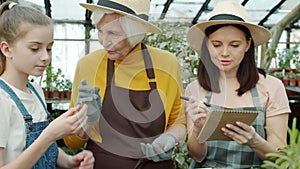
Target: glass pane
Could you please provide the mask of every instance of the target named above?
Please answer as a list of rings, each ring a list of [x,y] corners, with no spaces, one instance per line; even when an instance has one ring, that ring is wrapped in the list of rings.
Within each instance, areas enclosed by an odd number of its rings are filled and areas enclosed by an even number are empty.
[[[54,24],[54,38],[57,39],[81,39],[81,40],[85,39],[85,29],[84,25],[80,24],[72,24],[64,23]]]

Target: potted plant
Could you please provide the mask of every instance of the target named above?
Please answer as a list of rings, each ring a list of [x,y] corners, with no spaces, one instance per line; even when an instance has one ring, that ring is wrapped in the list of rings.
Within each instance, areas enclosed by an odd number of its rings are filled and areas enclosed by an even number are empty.
[[[289,84],[289,76],[287,74],[283,74],[282,80],[284,85],[284,86],[288,86]]]
[[[56,71],[52,71],[52,77],[51,75],[52,80],[51,89],[50,89],[52,94],[52,98],[61,98],[61,94],[60,94],[63,88],[63,84],[64,74],[63,76],[62,71],[59,67]]]
[[[44,90],[45,98],[48,98],[45,96],[49,95],[48,99],[49,98],[59,98],[61,97],[60,94],[62,90],[64,87],[64,82],[65,76],[66,75],[62,74],[62,70],[59,68],[55,70],[54,69],[52,66],[48,66],[46,70],[46,75],[43,81],[45,85],[43,88]]]
[[[42,79],[42,82],[46,85],[43,88],[45,98],[50,98],[50,91],[52,84],[51,86],[52,82],[52,77],[51,79],[52,73],[52,66],[48,66],[46,69],[44,79],[43,78],[42,76],[43,81]]]
[[[72,87],[72,83],[70,79],[64,79],[64,88],[65,98],[70,98],[71,96]]]
[[[298,86],[300,89],[300,60],[299,60],[295,63],[296,71],[296,77]]]
[[[286,168],[293,169],[300,169],[300,133],[296,126],[296,123],[297,119],[293,117],[292,128],[288,128],[289,142],[285,147],[281,148],[279,148],[279,152],[275,153],[270,153],[266,154],[267,157],[273,160],[274,161],[268,160],[264,160],[262,166],[264,168],[270,167],[276,169],[288,169]],[[283,140],[280,138],[279,138],[279,139]]]
[[[269,75],[271,75],[281,80],[282,82],[283,80],[283,73],[280,71],[281,72],[275,71],[274,72]]]
[[[289,86],[296,86],[296,74],[292,71],[290,71],[288,75],[289,79]]]

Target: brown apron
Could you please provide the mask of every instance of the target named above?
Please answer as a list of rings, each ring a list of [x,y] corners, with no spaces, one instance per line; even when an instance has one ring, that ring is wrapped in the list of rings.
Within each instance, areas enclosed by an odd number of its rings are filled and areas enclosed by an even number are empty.
[[[102,143],[96,143],[90,139],[87,144],[87,149],[92,151],[95,158],[95,168],[100,169],[132,169],[136,168],[145,169],[168,169],[174,168],[171,160],[164,161],[155,163],[146,159],[141,150],[140,143],[150,143],[162,133],[164,132],[165,124],[165,117],[164,106],[157,91],[154,72],[151,59],[146,46],[142,43],[142,50],[148,79],[151,90],[131,90],[115,86],[114,77],[114,61],[108,60],[107,73],[107,85],[103,102],[103,107],[100,119],[100,133],[102,137]]]

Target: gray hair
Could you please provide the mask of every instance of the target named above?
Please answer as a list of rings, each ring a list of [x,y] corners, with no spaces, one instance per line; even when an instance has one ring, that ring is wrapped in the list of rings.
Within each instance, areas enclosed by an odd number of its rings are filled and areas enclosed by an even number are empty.
[[[122,28],[126,34],[127,37],[130,45],[133,47],[135,46],[142,41],[145,36],[147,32],[147,30],[143,24],[136,21],[128,17],[120,15],[122,16],[119,18],[119,22],[120,22]],[[92,23],[96,25],[101,19],[105,14],[109,14],[114,13],[109,11],[100,9],[99,10],[95,9],[97,10],[93,11],[92,18]]]

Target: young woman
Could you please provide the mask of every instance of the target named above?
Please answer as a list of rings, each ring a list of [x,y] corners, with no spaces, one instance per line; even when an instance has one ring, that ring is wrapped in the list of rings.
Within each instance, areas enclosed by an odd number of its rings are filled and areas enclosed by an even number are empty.
[[[262,70],[256,67],[255,58],[255,46],[265,43],[270,38],[270,34],[268,30],[260,26],[250,23],[245,9],[237,1],[221,1],[215,7],[210,16],[208,21],[197,24],[190,29],[187,36],[188,41],[195,50],[199,53],[198,80],[189,84],[186,89],[186,96],[191,98],[185,107],[188,114],[188,148],[191,156],[195,160],[190,168],[198,167],[227,168],[259,168],[263,160],[266,159],[265,153],[277,152],[277,148],[284,146],[287,134],[288,116],[290,110],[288,101],[284,87],[280,80],[268,75]],[[226,124],[221,131],[233,141],[208,141],[201,143],[197,142],[197,137],[205,121],[209,108],[202,103],[207,102],[214,106],[221,108],[225,108],[243,110],[255,110],[259,112],[259,115],[251,126],[238,121],[234,124]],[[270,129],[277,132],[284,142],[281,142]],[[265,131],[265,127],[270,128]]]
[[[6,2],[0,6],[0,47],[1,51],[0,56],[0,105],[1,109],[0,114],[0,168],[23,168],[52,169],[58,167],[71,168],[75,167],[82,168],[93,168],[94,160],[92,153],[88,151],[84,151],[74,156],[67,155],[66,153],[57,147],[56,140],[60,139],[70,134],[77,133],[85,122],[87,118],[86,115],[87,107],[85,104],[80,110],[80,105],[72,108],[49,124],[48,118],[49,114],[45,105],[45,101],[41,87],[34,83],[28,83],[28,75],[41,76],[43,72],[49,64],[51,59],[53,40],[53,27],[51,19],[39,11],[29,7],[24,7],[14,3]],[[72,115],[77,111],[77,115]]]

